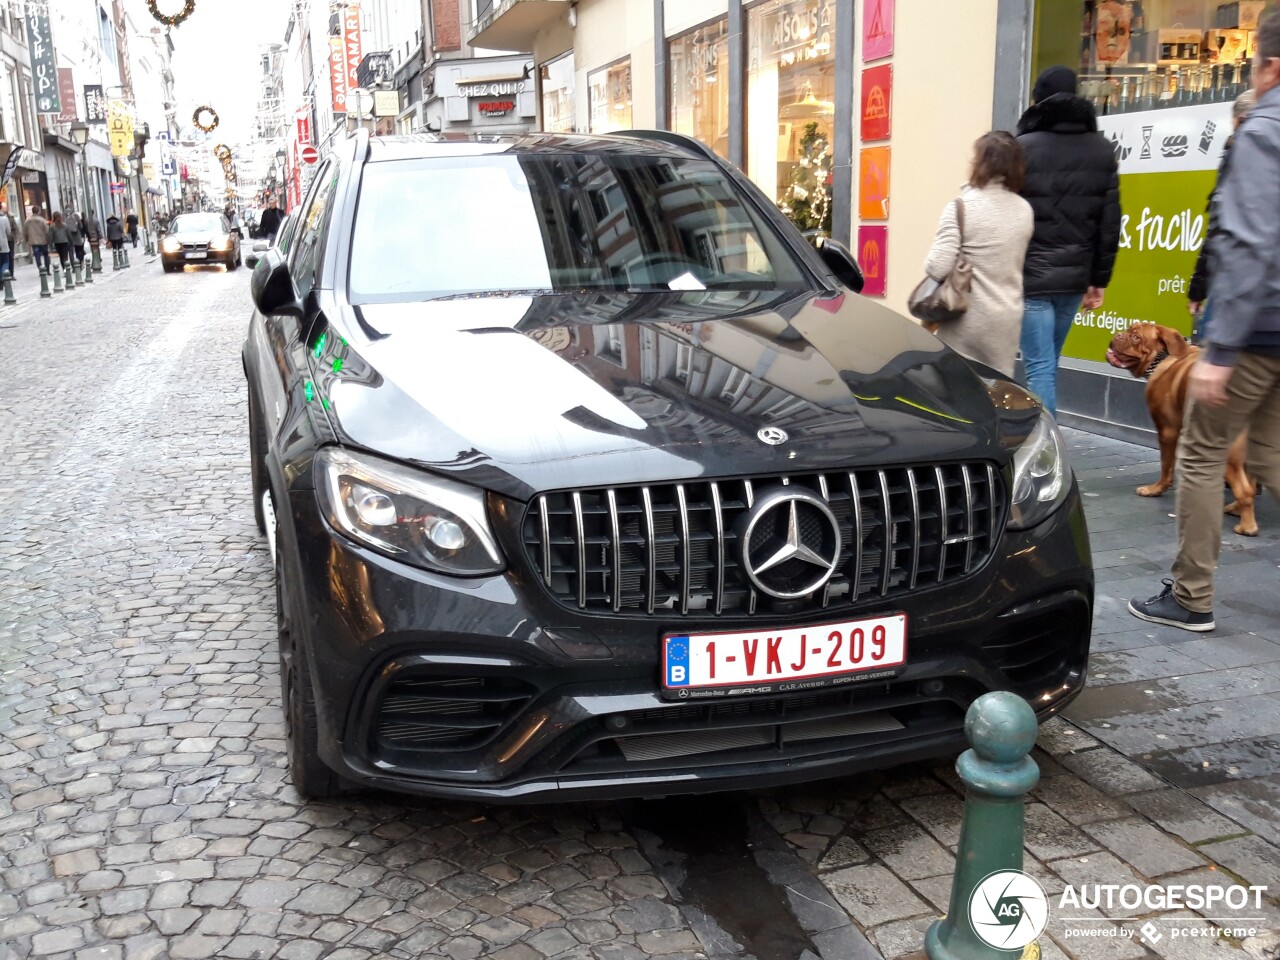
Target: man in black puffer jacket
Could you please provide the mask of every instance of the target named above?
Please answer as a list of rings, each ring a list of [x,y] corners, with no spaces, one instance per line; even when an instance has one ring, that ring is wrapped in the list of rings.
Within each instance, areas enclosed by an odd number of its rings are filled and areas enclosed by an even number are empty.
[[[1067,67],[1051,67],[1035,83],[1032,106],[1021,116],[1017,133],[1025,155],[1027,174],[1023,195],[1032,206],[1036,222],[1024,266],[1025,310],[1020,345],[1027,372],[1028,385],[1053,415],[1057,416],[1057,366],[1068,333],[1081,303],[1088,310],[1102,306],[1104,289],[1109,284],[1118,247],[1121,220],[1118,169],[1113,147],[1099,131],[1093,106],[1076,95],[1076,74]]]

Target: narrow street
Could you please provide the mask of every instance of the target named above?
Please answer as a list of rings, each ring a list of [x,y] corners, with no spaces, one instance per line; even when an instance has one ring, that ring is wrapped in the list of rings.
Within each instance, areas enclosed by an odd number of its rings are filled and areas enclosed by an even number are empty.
[[[302,804],[285,778],[271,562],[252,520],[240,347],[250,310],[249,271],[197,270],[170,276],[138,252],[129,271],[101,273],[99,283],[41,302],[28,282],[18,305],[1,308],[0,466],[0,960],[34,957],[85,960],[492,958],[500,960],[752,957],[762,960],[895,960],[921,951],[924,928],[946,910],[961,808],[951,761],[789,791],[610,804],[487,808],[358,793],[333,803]],[[1233,882],[1271,887],[1254,910],[1159,910],[1194,927],[1257,927],[1256,935],[1193,939],[1069,938],[1055,915],[1041,944],[1047,959],[1267,957],[1267,930],[1280,929],[1280,709],[1280,616],[1274,598],[1280,555],[1280,509],[1260,499],[1261,537],[1246,542],[1226,531],[1219,631],[1201,638],[1131,620],[1122,600],[1157,588],[1173,547],[1172,498],[1139,501],[1131,489],[1153,472],[1154,451],[1072,432],[1077,471],[1087,494],[1099,581],[1092,687],[1040,736],[1042,780],[1028,804],[1027,869],[1052,896],[1069,883]],[[1101,930],[1132,917],[1119,908],[1077,912]]]

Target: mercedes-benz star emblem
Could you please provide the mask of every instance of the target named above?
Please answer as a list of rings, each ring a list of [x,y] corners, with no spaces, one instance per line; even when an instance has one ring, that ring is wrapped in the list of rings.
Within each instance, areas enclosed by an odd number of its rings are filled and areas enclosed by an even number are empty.
[[[808,596],[823,587],[838,569],[841,551],[841,533],[837,519],[825,501],[814,493],[799,487],[785,486],[765,491],[757,497],[749,513],[741,536],[743,567],[751,583],[764,594],[780,599],[795,599]]]
[[[759,430],[756,437],[762,442],[769,445],[779,445],[785,442],[790,438],[786,431],[778,427],[764,427]]]

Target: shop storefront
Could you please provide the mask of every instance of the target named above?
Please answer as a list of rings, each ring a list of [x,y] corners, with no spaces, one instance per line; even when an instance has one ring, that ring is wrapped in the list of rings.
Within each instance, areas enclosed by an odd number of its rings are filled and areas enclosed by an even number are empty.
[[[671,94],[668,105],[670,128],[675,132],[694,137],[712,148],[723,157],[729,157],[730,114],[729,109],[729,38],[727,17],[720,18],[670,38],[667,42],[667,60]]]
[[[571,133],[577,130],[575,111],[575,59],[572,52],[566,52],[540,65],[540,82],[541,130],[554,133]]]
[[[429,129],[444,132],[463,132],[501,135],[523,133],[533,128],[536,121],[535,87],[529,57],[520,57],[440,60],[433,64],[426,72],[424,86],[424,119]]]
[[[631,57],[626,57],[589,73],[587,79],[589,103],[589,132],[599,134],[633,128]]]
[[[1188,287],[1207,228],[1206,202],[1232,128],[1231,104],[1249,85],[1256,21],[1268,4],[1255,0],[1037,0],[1030,75],[1060,62],[1079,70],[1081,94],[1094,104],[1102,131],[1113,144],[1121,173],[1122,235],[1114,276],[1101,310],[1079,313],[1064,349],[1063,410],[1089,422],[1109,422],[1145,431],[1149,423],[1139,383],[1103,363],[1110,337],[1136,321],[1153,321],[1189,334]]]
[[[746,113],[748,118],[746,172],[803,231],[830,236],[832,232],[833,149],[836,90],[834,32],[835,0],[767,0],[746,9],[747,47]]]

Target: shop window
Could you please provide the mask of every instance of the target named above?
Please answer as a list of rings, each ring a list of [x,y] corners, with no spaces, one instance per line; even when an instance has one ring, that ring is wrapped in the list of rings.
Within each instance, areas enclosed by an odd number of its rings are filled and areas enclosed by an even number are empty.
[[[571,52],[556,59],[542,64],[540,69],[541,83],[542,129],[547,132],[558,133],[570,133],[576,131],[574,99],[575,73],[574,57]]]
[[[588,74],[588,96],[591,133],[606,133],[632,128],[632,90],[630,57],[628,57]]]
[[[1075,66],[1080,73],[1080,93],[1103,115],[1231,101],[1248,89],[1258,16],[1267,5],[1261,0],[1075,0],[1043,0],[1037,6],[1034,76],[1044,68],[1059,63]]]
[[[729,148],[729,67],[727,18],[716,21],[670,39],[668,46],[670,89],[670,127],[673,131],[696,138],[727,159]]]
[[[831,223],[835,83],[834,0],[767,0],[748,9],[747,172],[801,230],[810,235],[830,235]]]

